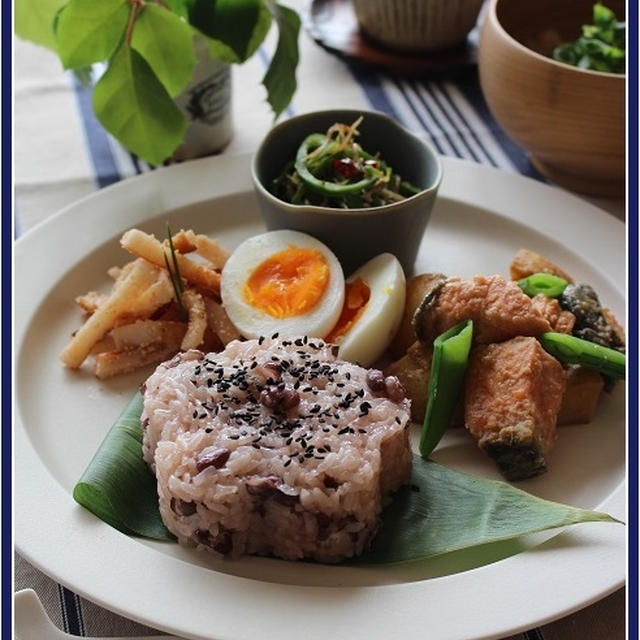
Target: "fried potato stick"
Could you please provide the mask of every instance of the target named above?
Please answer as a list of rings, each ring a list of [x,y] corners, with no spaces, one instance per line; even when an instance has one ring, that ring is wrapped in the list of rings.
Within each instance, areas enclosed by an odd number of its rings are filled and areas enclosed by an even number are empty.
[[[127,312],[133,301],[154,283],[157,277],[157,269],[144,260],[137,260],[131,270],[103,304],[97,308],[84,324],[75,334],[69,344],[65,347],[60,356],[65,365],[74,369],[79,368],[93,347],[115,324],[119,316]]]
[[[121,239],[121,246],[126,250],[161,268],[165,268],[165,255],[170,262],[172,258],[168,249],[152,235],[143,232],[137,229],[131,229],[124,234]],[[220,273],[190,260],[176,250],[175,254],[182,277],[195,287],[209,294],[219,297],[220,291]]]

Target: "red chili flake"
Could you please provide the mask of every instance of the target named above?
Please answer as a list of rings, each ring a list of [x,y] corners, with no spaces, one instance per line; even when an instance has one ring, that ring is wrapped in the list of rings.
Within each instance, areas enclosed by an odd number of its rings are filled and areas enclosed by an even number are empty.
[[[360,168],[357,167],[351,158],[346,157],[342,158],[337,158],[333,160],[332,165],[335,172],[345,178],[350,179],[362,176],[362,172]]]

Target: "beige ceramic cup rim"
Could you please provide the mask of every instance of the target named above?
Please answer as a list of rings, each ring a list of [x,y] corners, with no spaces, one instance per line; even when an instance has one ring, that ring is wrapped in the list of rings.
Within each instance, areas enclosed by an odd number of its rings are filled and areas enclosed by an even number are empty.
[[[351,209],[344,209],[314,205],[295,205],[282,200],[271,193],[263,184],[258,176],[257,163],[264,149],[281,130],[286,127],[293,121],[299,118],[312,117],[335,110],[328,109],[302,113],[281,122],[270,130],[254,154],[251,164],[251,176],[257,190],[268,200],[282,208],[296,215],[311,212],[322,215],[334,215],[338,213],[345,216],[367,214],[373,216],[401,209],[437,191],[442,180],[443,170],[439,155],[431,143],[418,136],[386,114],[380,111],[352,109],[334,109],[338,111],[351,111],[363,115],[365,122],[368,114],[387,120],[389,124],[403,131],[403,133],[418,140],[432,155],[437,172],[432,184],[413,195],[400,201],[380,206]]]
[[[589,76],[608,77],[620,81],[625,82],[627,74],[620,74],[608,72],[585,69],[564,63],[543,55],[526,46],[515,38],[504,28],[497,15],[497,5],[505,0],[491,0],[486,20],[491,20],[499,33],[508,40],[516,47],[522,51],[545,63],[558,67],[563,70],[567,71],[571,70],[577,73],[585,74]]]

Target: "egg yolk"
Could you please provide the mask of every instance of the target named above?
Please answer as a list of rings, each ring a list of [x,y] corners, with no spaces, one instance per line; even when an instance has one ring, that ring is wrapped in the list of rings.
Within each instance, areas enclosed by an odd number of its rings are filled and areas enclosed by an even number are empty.
[[[326,338],[326,342],[336,342],[348,332],[359,319],[363,313],[370,298],[370,289],[366,282],[360,278],[356,279],[346,284],[345,301],[342,311],[337,323],[330,333]]]
[[[304,314],[313,309],[322,298],[328,285],[330,273],[328,262],[323,254],[318,250],[291,246],[286,249],[272,255],[254,269],[244,287],[243,296],[249,304],[275,318],[286,318]]]

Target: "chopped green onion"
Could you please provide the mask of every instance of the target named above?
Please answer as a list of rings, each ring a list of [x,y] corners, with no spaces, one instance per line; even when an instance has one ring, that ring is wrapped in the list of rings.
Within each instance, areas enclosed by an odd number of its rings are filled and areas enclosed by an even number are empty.
[[[472,341],[473,331],[473,320],[467,320],[456,325],[434,339],[431,371],[429,381],[427,406],[422,431],[420,445],[420,454],[425,458],[431,453],[440,440],[450,421],[454,409],[462,388]]]
[[[626,358],[624,353],[568,334],[552,332],[548,332],[540,335],[540,342],[547,351],[560,360],[572,364],[578,364],[595,370],[614,379],[624,379],[626,372]]]
[[[554,275],[540,272],[533,274],[518,281],[518,286],[522,289],[524,293],[531,297],[539,294],[543,294],[548,297],[552,298],[556,298],[560,296],[569,283],[564,279]]]

